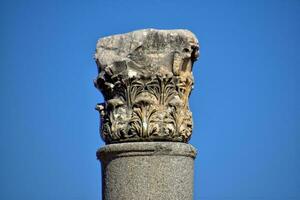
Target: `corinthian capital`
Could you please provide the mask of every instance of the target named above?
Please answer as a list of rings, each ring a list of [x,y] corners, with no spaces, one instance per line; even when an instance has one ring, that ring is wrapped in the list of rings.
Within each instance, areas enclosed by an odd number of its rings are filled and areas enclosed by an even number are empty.
[[[192,114],[189,108],[188,98],[193,87],[193,79],[192,70],[193,64],[198,56],[198,42],[194,34],[187,30],[165,30],[145,29],[123,34],[115,35],[102,38],[98,41],[95,56],[99,74],[95,80],[95,85],[103,94],[105,102],[97,105],[97,110],[99,110],[101,119],[101,136],[106,143],[113,143],[135,141],[170,141],[187,142],[192,134]]]

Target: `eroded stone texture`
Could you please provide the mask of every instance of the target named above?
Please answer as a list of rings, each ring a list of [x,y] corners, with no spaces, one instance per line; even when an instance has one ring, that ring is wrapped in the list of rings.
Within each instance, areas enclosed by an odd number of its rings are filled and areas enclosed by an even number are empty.
[[[174,141],[187,142],[192,134],[192,114],[189,109],[188,98],[193,86],[192,66],[198,55],[198,42],[194,34],[187,30],[164,30],[146,29],[132,32],[125,34],[115,35],[103,38],[98,41],[95,57],[99,74],[95,81],[95,85],[103,94],[105,102],[97,105],[101,118],[101,135],[106,143],[110,143],[136,141]]]

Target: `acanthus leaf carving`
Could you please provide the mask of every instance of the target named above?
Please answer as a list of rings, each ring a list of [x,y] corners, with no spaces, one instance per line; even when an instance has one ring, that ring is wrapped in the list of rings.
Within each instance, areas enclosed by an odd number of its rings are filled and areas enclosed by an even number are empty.
[[[115,62],[114,58],[106,57],[106,50],[109,56],[113,50],[119,53],[115,56],[118,60],[124,50],[123,47],[105,49],[105,45],[109,46],[116,43],[109,44],[104,41],[99,50],[100,54],[95,56],[97,64],[99,68],[99,75],[95,81],[95,85],[102,93],[106,103],[100,104],[96,107],[100,114],[101,120],[101,136],[106,143],[112,143],[136,141],[169,141],[186,142],[190,139],[192,132],[192,114],[189,108],[188,99],[193,87],[193,76],[191,71],[193,63],[196,59],[198,48],[197,40],[190,35],[185,35],[179,30],[177,39],[173,41],[171,36],[166,36],[164,32],[162,34],[170,43],[163,44],[161,48],[157,42],[153,48],[151,41],[133,50],[135,52]],[[149,34],[148,40],[156,40]],[[117,39],[111,38],[112,41]],[[179,37],[182,41],[178,40]]]

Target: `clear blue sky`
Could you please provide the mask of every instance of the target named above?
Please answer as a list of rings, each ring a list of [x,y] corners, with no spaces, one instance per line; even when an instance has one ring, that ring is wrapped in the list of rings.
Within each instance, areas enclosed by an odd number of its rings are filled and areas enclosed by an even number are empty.
[[[195,164],[195,200],[300,200],[300,93],[300,1],[295,0],[203,1],[178,1],[174,0],[164,1],[123,1],[119,0],[105,1],[7,0],[0,3],[1,45],[0,52],[0,76],[1,90],[0,107],[1,111],[0,142],[1,163],[0,168],[0,199],[7,200],[74,200],[100,200],[101,190],[100,165],[96,159],[95,153],[97,148],[103,145],[98,133],[99,117],[94,108],[97,102],[102,102],[102,95],[93,87],[93,79],[98,75],[93,58],[96,42],[99,37],[145,28],[156,28],[165,29],[186,28],[194,32],[199,39],[201,47],[201,55],[194,67],[195,86],[190,99],[195,125],[191,142],[199,151]]]

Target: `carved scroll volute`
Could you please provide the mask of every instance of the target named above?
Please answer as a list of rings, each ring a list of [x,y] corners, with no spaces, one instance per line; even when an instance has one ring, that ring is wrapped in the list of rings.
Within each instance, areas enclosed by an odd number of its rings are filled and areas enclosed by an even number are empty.
[[[164,30],[147,29],[103,38],[98,41],[95,57],[99,73],[95,81],[95,85],[103,94],[105,102],[96,106],[100,114],[101,122],[101,128],[100,132],[103,139],[106,143],[130,142],[135,141],[171,141],[186,142],[190,139],[192,132],[192,114],[189,108],[188,99],[193,87],[193,79],[192,70],[193,64],[198,55],[198,42],[196,38],[190,31],[184,30]]]

